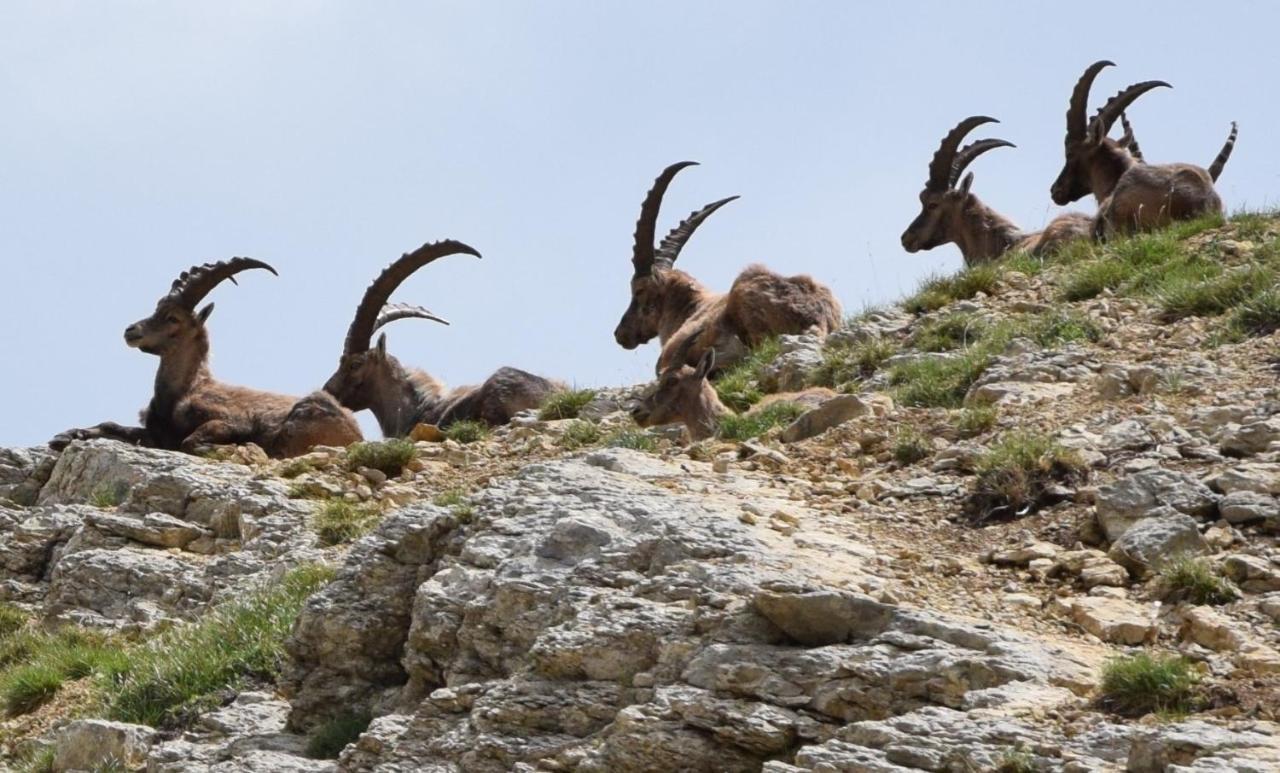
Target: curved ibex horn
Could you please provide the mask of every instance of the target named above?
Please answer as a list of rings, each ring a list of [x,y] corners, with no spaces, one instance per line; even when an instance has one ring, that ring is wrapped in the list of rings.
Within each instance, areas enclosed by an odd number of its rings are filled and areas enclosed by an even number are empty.
[[[1104,137],[1128,106],[1132,104],[1138,97],[1155,88],[1162,87],[1172,88],[1171,84],[1157,80],[1152,80],[1131,85],[1119,92],[1108,100],[1098,111],[1090,122],[1090,127],[1100,123],[1100,131],[1097,136]]]
[[[965,136],[978,126],[987,123],[998,123],[997,119],[986,116],[972,116],[965,119],[944,136],[928,167],[929,175],[925,185],[926,190],[941,191],[948,189],[952,182],[952,169],[958,147]]]
[[[954,187],[969,164],[982,154],[996,148],[1003,147],[1017,147],[1014,143],[1001,139],[992,139],[977,140],[959,150],[953,163],[949,181],[949,187]]]
[[[368,287],[356,311],[344,344],[344,355],[368,350],[381,311],[396,288],[417,270],[441,257],[462,253],[480,258],[480,253],[468,245],[454,240],[443,240],[426,244],[414,251],[405,254],[387,267]]]
[[[1123,128],[1123,134],[1119,141],[1120,146],[1128,150],[1132,156],[1140,162],[1144,161],[1142,153],[1133,128],[1127,117],[1126,113],[1122,111],[1120,116],[1120,120]]]
[[[729,202],[735,200],[740,197],[735,195],[711,203],[691,213],[665,236],[656,251],[654,259],[654,264],[659,264],[666,268],[670,268],[689,239],[697,229],[710,215]]]
[[[278,272],[265,262],[245,257],[235,257],[228,260],[194,266],[182,273],[172,284],[169,292],[166,297],[191,311],[223,280],[231,279],[234,283],[234,274],[251,269],[265,269],[278,276]]]
[[[1067,124],[1066,133],[1066,141],[1069,145],[1084,138],[1087,130],[1086,116],[1087,116],[1089,92],[1099,72],[1106,67],[1114,66],[1114,62],[1107,60],[1101,60],[1089,66],[1079,80],[1073,90],[1066,117]]]
[[[381,308],[370,335],[384,326],[400,319],[415,318],[431,320],[446,325],[450,324],[447,320],[420,306],[400,303],[388,303]]]
[[[699,163],[692,161],[684,161],[667,166],[657,178],[643,201],[634,236],[633,257],[634,277],[649,276],[655,257],[654,243],[656,236],[656,222],[664,195],[674,177],[683,169]]]

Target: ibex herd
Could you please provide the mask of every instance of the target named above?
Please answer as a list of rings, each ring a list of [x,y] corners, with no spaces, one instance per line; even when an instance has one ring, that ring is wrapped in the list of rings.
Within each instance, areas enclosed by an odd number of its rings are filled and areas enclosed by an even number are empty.
[[[393,262],[373,280],[357,307],[336,370],[320,390],[299,399],[217,382],[209,370],[209,338],[206,324],[214,305],[195,308],[219,283],[249,269],[276,270],[261,261],[240,257],[190,268],[177,278],[151,315],[125,329],[126,345],[160,357],[153,395],[136,428],[109,422],[60,434],[49,443],[59,449],[74,440],[101,437],[158,448],[195,452],[213,445],[256,443],[274,458],[296,456],[318,446],[346,446],[362,438],[352,411],[371,410],[385,437],[407,437],[420,423],[444,427],[464,419],[500,426],[522,411],[537,407],[565,385],[515,368],[501,367],[479,386],[450,389],[424,371],[406,367],[388,353],[383,326],[400,319],[419,318],[449,324],[423,307],[390,303],[391,295],[407,277],[442,256],[480,254],[462,242],[447,240],[425,245]],[[1154,165],[1146,163],[1125,112],[1139,96],[1169,83],[1148,80],[1122,89],[1087,120],[1088,96],[1097,74],[1114,63],[1100,60],[1087,68],[1071,93],[1067,117],[1064,167],[1049,190],[1054,204],[1065,205],[1092,194],[1097,202],[1097,214],[1067,213],[1054,218],[1042,231],[1025,232],[972,194],[971,162],[992,149],[1015,146],[1004,139],[982,139],[960,145],[972,130],[997,120],[986,116],[967,117],[945,136],[930,163],[918,214],[901,236],[902,247],[911,253],[954,242],[969,266],[1018,251],[1045,257],[1076,239],[1102,239],[1223,211],[1222,202],[1214,187],[1235,145],[1236,125],[1209,169],[1183,163]],[[657,382],[632,406],[631,415],[642,426],[683,422],[695,439],[711,436],[730,409],[720,401],[711,383],[720,369],[772,336],[805,333],[823,337],[841,326],[842,308],[830,289],[806,275],[786,277],[754,264],[741,271],[726,294],[713,292],[674,265],[686,243],[708,217],[738,196],[717,200],[689,214],[655,246],[657,219],[664,194],[676,175],[696,162],[684,161],[665,168],[644,198],[634,236],[629,305],[614,333],[617,344],[629,350],[658,337]],[[828,389],[769,398],[815,403],[831,396]],[[1119,141],[1107,137],[1118,120],[1125,130]]]

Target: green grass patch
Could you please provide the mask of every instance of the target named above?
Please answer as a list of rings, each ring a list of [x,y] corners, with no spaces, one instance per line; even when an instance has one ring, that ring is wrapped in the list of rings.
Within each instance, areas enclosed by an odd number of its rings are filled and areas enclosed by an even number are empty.
[[[1175,272],[1160,285],[1157,295],[1165,319],[1174,320],[1195,316],[1217,316],[1242,305],[1276,284],[1277,274],[1271,266],[1253,265],[1223,273],[1221,267],[1213,265],[1204,268],[1198,273]]]
[[[65,626],[54,630],[29,630],[10,635],[18,646],[7,648],[8,661],[0,674],[0,701],[6,714],[13,716],[29,713],[53,699],[64,683],[96,674],[116,672],[124,667],[123,641],[105,634],[72,626]]]
[[[936,275],[926,278],[917,293],[904,301],[902,305],[907,311],[918,314],[934,311],[943,307],[954,301],[975,298],[980,292],[991,296],[998,287],[1003,268],[995,263],[985,263],[964,269],[950,276],[940,276]]]
[[[309,736],[306,748],[307,756],[313,759],[337,759],[344,748],[356,740],[368,727],[373,718],[368,712],[345,712],[319,725]]]
[[[846,388],[872,376],[886,360],[897,352],[899,348],[892,342],[876,336],[847,346],[827,345],[822,352],[822,361],[807,377],[808,386],[822,386],[834,389]]]
[[[967,509],[972,519],[979,523],[994,517],[1014,517],[1028,513],[1047,503],[1049,488],[1058,483],[1074,484],[1086,479],[1087,468],[1077,454],[1060,446],[1049,437],[1035,432],[1017,431],[1006,434],[980,457],[976,466],[977,477],[967,503]]]
[[[780,354],[780,345],[776,337],[766,340],[747,354],[744,358],[718,373],[714,382],[715,389],[722,402],[735,411],[744,412],[763,398],[764,393],[760,386],[764,369],[772,363]]]
[[[323,544],[329,546],[352,542],[368,533],[379,523],[382,517],[381,511],[376,503],[354,503],[341,499],[330,499],[320,506],[313,518],[313,527]]]
[[[1007,748],[1000,756],[995,763],[995,773],[1037,773],[1033,755],[1027,750],[1020,746]]]
[[[129,491],[129,485],[121,481],[113,483],[107,482],[101,483],[92,490],[87,502],[94,507],[106,509],[117,507],[123,502]]]
[[[571,450],[577,449],[595,444],[600,441],[602,434],[600,428],[596,423],[583,419],[576,419],[567,425],[559,443],[564,447]]]
[[[278,476],[285,479],[292,479],[307,473],[313,472],[316,468],[311,463],[300,459],[293,459],[285,462],[279,469],[277,473]]]
[[[912,335],[909,343],[919,351],[930,352],[944,352],[968,346],[980,339],[989,325],[974,313],[953,313],[927,320],[920,325]]]
[[[652,452],[656,450],[657,444],[653,436],[643,431],[630,429],[622,429],[611,434],[605,441],[605,446],[624,448],[646,452]]]
[[[129,651],[126,666],[99,679],[108,719],[161,727],[178,727],[201,712],[217,706],[226,694],[254,681],[274,682],[285,660],[284,643],[306,599],[333,578],[333,569],[322,565],[305,565],[289,571],[278,583],[254,591],[239,599],[221,605],[208,612],[197,623],[176,627]]]
[[[26,627],[29,617],[23,610],[8,602],[0,602],[0,640],[12,636]]]
[[[1218,573],[1207,559],[1183,554],[1170,558],[1161,565],[1157,574],[1157,583],[1165,600],[1174,603],[1185,601],[1199,605],[1222,605],[1239,598],[1239,593],[1229,581]]]
[[[440,493],[433,499],[433,504],[442,507],[452,507],[463,504],[467,501],[468,492],[464,489],[458,488],[453,488]]]
[[[55,773],[54,763],[56,756],[56,747],[52,744],[47,744],[36,750],[21,754],[17,758],[20,765],[15,769],[17,773]]]
[[[1240,305],[1233,313],[1229,321],[1228,342],[1237,341],[1246,336],[1262,336],[1269,335],[1280,329],[1280,289],[1267,289]]]
[[[1100,690],[1100,703],[1105,709],[1127,716],[1139,716],[1152,712],[1186,714],[1194,708],[1196,687],[1200,678],[1191,661],[1181,656],[1141,653],[1112,659],[1104,665]]]
[[[410,462],[416,458],[418,453],[415,443],[407,439],[398,438],[379,441],[369,441],[352,444],[347,451],[347,466],[353,470],[363,467],[378,470],[391,477],[397,477]]]
[[[896,365],[889,372],[889,383],[895,387],[895,399],[902,405],[916,407],[942,407],[955,408],[961,406],[969,389],[990,364],[994,356],[988,346],[979,345],[949,357],[923,357]]]
[[[444,437],[460,444],[469,444],[485,440],[490,435],[490,428],[484,422],[477,420],[460,420],[452,423],[443,431]]]
[[[927,438],[912,428],[908,427],[900,431],[896,436],[893,443],[892,451],[894,459],[902,466],[907,466],[923,460],[932,454],[932,447]]]
[[[1024,329],[1015,325],[1016,334],[1024,334],[1046,348],[1050,348],[1064,344],[1083,341],[1096,342],[1102,338],[1102,330],[1087,316],[1072,311],[1056,310],[1046,314],[1032,317]]]
[[[961,410],[955,417],[955,425],[957,433],[963,438],[971,438],[989,431],[995,427],[998,413],[994,406],[986,405],[974,405]]]
[[[725,416],[721,418],[718,434],[722,439],[739,441],[757,437],[776,427],[789,424],[808,410],[803,406],[792,402],[781,401],[770,404],[760,409],[743,414]]]
[[[564,390],[553,393],[545,400],[540,409],[538,416],[539,420],[546,421],[572,419],[578,418],[580,410],[591,402],[597,394],[595,390],[589,389],[579,389],[577,390]]]

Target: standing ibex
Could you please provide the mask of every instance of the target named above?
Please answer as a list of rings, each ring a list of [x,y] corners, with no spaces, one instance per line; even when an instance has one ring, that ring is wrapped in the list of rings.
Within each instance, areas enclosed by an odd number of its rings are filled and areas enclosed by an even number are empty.
[[[655,383],[631,407],[630,412],[634,422],[643,427],[680,423],[684,424],[693,440],[700,440],[715,435],[724,416],[732,415],[733,411],[721,401],[709,378],[714,369],[715,350],[707,350],[695,366],[679,363],[663,372]],[[752,407],[750,413],[780,402],[798,403],[807,407],[814,407],[837,395],[828,388],[815,387],[798,392],[771,394]]]
[[[654,244],[657,218],[664,193],[677,172],[696,163],[687,161],[671,165],[660,174],[644,199],[634,237],[631,301],[615,331],[615,340],[625,349],[631,350],[657,336],[663,345],[655,371],[660,374],[676,364],[697,364],[708,350],[733,348],[735,339],[752,348],[773,335],[802,333],[813,330],[824,336],[840,326],[842,309],[830,290],[806,275],[783,277],[759,265],[751,265],[738,276],[727,294],[716,294],[673,265],[684,245],[705,219],[736,196],[715,201],[694,212],[668,233],[656,250]]]
[[[983,153],[999,147],[1014,147],[1012,143],[999,139],[982,139],[960,148],[960,143],[967,134],[979,125],[998,121],[987,116],[973,116],[962,121],[945,136],[929,165],[929,176],[920,195],[921,212],[902,234],[901,243],[908,253],[927,250],[949,243],[957,244],[967,265],[989,261],[1015,250],[1025,250],[1036,256],[1048,254],[1072,239],[1091,237],[1093,230],[1093,219],[1083,214],[1070,213],[1058,216],[1042,231],[1025,233],[1009,220],[985,205],[970,190],[973,179],[972,171],[960,179],[970,163]]]
[[[500,368],[481,385],[447,390],[441,382],[423,371],[404,367],[387,352],[385,332],[371,349],[372,335],[384,325],[402,318],[421,318],[449,324],[422,307],[386,303],[398,286],[417,270],[439,258],[458,253],[480,257],[479,253],[467,245],[450,239],[423,246],[391,263],[367,288],[348,331],[338,369],[323,387],[351,411],[372,410],[385,437],[405,437],[419,424],[432,424],[443,427],[459,420],[479,420],[495,426],[507,423],[515,413],[540,406],[550,394],[565,387],[555,382],[511,367]]]
[[[1095,235],[1157,228],[1176,220],[1191,219],[1202,215],[1222,212],[1223,206],[1213,184],[1221,173],[1233,149],[1237,134],[1234,122],[1228,140],[1208,170],[1189,164],[1148,165],[1122,144],[1108,138],[1107,134],[1126,108],[1141,95],[1155,88],[1171,86],[1163,81],[1147,81],[1129,86],[1108,100],[1091,120],[1086,121],[1087,103],[1090,89],[1099,72],[1114,63],[1105,60],[1094,63],[1087,69],[1074,88],[1068,108],[1064,167],[1050,189],[1055,204],[1064,205],[1092,193],[1099,205],[1095,226]]]
[[[194,308],[221,282],[242,271],[258,268],[277,273],[267,263],[240,257],[194,267],[178,276],[168,293],[160,299],[152,315],[128,327],[123,335],[128,346],[160,357],[153,398],[143,414],[143,427],[126,427],[110,422],[61,434],[50,443],[57,449],[78,438],[105,437],[159,448],[192,452],[212,444],[256,443],[275,458],[301,455],[317,445],[346,446],[362,438],[354,417],[325,392],[317,392],[300,399],[218,382],[209,370],[209,339],[205,324],[213,309],[212,302],[197,312]]]

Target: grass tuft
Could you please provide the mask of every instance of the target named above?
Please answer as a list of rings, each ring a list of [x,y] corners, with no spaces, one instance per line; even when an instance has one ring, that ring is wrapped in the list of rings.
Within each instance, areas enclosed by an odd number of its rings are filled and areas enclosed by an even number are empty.
[[[937,310],[955,301],[971,299],[982,293],[990,295],[998,288],[1003,269],[995,263],[986,263],[967,268],[953,275],[947,276],[934,275],[925,280],[916,294],[905,300],[902,305],[909,312],[920,314]]]
[[[994,428],[997,418],[997,411],[994,406],[986,405],[976,405],[961,410],[955,420],[955,426],[958,433],[962,438],[971,438],[982,434]]]
[[[1280,330],[1280,290],[1268,289],[1242,304],[1237,308],[1230,319],[1228,336],[1234,336],[1234,340],[1238,340],[1240,336],[1265,336]]]
[[[722,402],[735,411],[744,412],[763,398],[764,394],[760,386],[764,371],[779,355],[781,350],[778,340],[770,338],[748,353],[744,358],[718,373],[714,382],[715,389]]]
[[[382,517],[382,513],[376,503],[353,503],[340,499],[330,499],[322,504],[314,516],[313,527],[324,545],[330,546],[352,542],[368,533],[378,524]]]
[[[358,739],[361,734],[367,729],[373,718],[368,712],[344,712],[317,727],[310,735],[306,748],[307,756],[313,759],[337,759],[344,748]]]
[[[931,455],[932,447],[927,439],[913,428],[908,427],[900,431],[894,439],[892,451],[894,459],[902,466],[908,466],[924,459]]]
[[[970,387],[988,367],[993,357],[988,346],[980,345],[946,358],[926,357],[903,363],[892,368],[889,375],[890,384],[896,388],[895,393],[896,400],[903,405],[917,407],[960,407]]]
[[[770,404],[758,410],[743,414],[725,416],[721,418],[718,434],[722,439],[739,441],[757,437],[776,427],[789,424],[808,410],[803,406],[792,402],[780,401]]]
[[[995,769],[996,773],[1035,773],[1036,769],[1033,755],[1020,745],[1005,750],[996,761]]]
[[[390,477],[397,477],[411,461],[417,457],[417,448],[413,441],[398,438],[381,441],[369,441],[352,444],[347,451],[347,466],[353,470],[363,467],[379,470]]]
[[[540,409],[538,416],[539,420],[548,421],[578,418],[581,409],[591,402],[597,394],[595,390],[589,389],[570,390],[566,389],[554,393],[547,397]]]
[[[600,441],[602,432],[596,423],[583,419],[576,419],[566,427],[560,441],[561,445],[566,448],[572,450],[592,445]]]
[[[36,630],[20,632],[8,637],[4,670],[0,674],[0,702],[9,716],[30,713],[52,699],[65,682],[101,673],[113,673],[123,667],[123,652],[119,640],[101,633],[68,626],[51,631]]]
[[[490,430],[487,424],[478,420],[460,420],[452,423],[442,432],[447,439],[464,445],[481,441],[489,437]]]
[[[612,447],[624,448],[646,452],[653,452],[658,446],[653,436],[643,431],[628,429],[623,429],[612,434],[605,441],[605,446]]]
[[[848,346],[827,345],[822,352],[822,362],[808,376],[807,381],[809,386],[821,386],[837,389],[846,388],[873,375],[887,359],[897,352],[897,346],[890,341],[874,337]]]
[[[29,617],[23,610],[8,602],[0,602],[0,641],[21,631],[27,624]]]
[[[911,337],[910,342],[917,350],[927,352],[943,352],[966,347],[977,341],[983,334],[989,325],[974,313],[954,313],[927,320],[920,325]]]
[[[1157,583],[1163,594],[1165,600],[1174,603],[1185,601],[1199,605],[1219,605],[1228,603],[1238,598],[1239,594],[1233,585],[1216,571],[1208,560],[1184,554],[1170,558],[1161,565],[1157,577]]]
[[[120,481],[114,483],[104,482],[95,487],[89,496],[88,503],[95,507],[105,509],[117,507],[124,501],[129,489],[126,483]]]
[[[1186,713],[1192,709],[1199,677],[1191,662],[1184,657],[1173,655],[1155,655],[1145,652],[1112,659],[1103,668],[1100,702],[1105,709],[1127,716],[1140,716],[1151,712]]]
[[[1087,476],[1087,468],[1077,454],[1061,447],[1049,437],[1034,432],[1016,431],[1005,435],[978,460],[976,467],[977,478],[967,504],[971,517],[979,523],[995,516],[1012,517],[1029,512],[1046,503],[1048,488],[1056,483],[1077,483]]]

